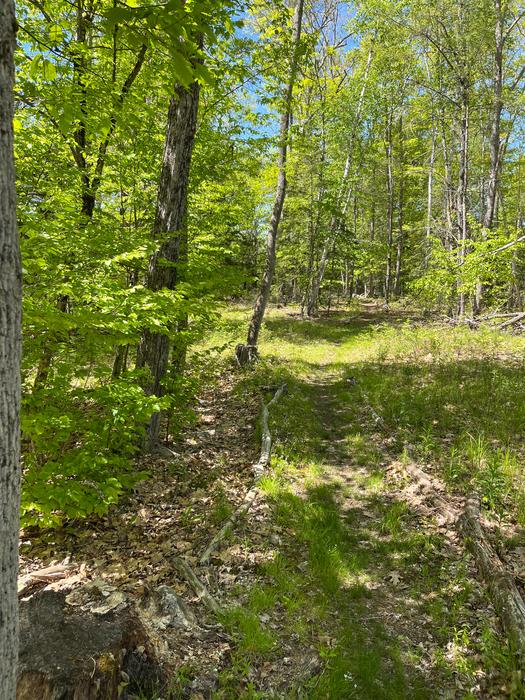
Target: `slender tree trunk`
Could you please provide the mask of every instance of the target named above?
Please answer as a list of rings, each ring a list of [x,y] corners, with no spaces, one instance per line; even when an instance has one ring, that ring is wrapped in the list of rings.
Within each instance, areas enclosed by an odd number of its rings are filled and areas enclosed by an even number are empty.
[[[181,267],[185,264],[187,245],[186,215],[189,178],[196,128],[200,89],[196,81],[188,90],[178,86],[170,103],[164,152],[159,185],[156,214],[153,232],[155,238],[169,236],[161,245],[150,261],[147,283],[149,290],[174,289],[180,281]],[[148,367],[150,375],[144,389],[150,395],[162,396],[164,392],[163,382],[168,368],[171,341],[167,334],[145,330],[139,346],[137,362],[139,367]],[[147,449],[154,449],[158,441],[160,422],[160,413],[155,413],[148,428]]]
[[[371,204],[370,221],[370,228],[369,233],[370,239],[370,243],[374,243],[376,236],[376,202],[374,197]],[[364,293],[366,297],[374,295],[374,275],[373,271],[370,271],[368,279],[368,286],[365,281],[364,289]],[[372,181],[376,180],[375,179],[376,171],[374,167]]]
[[[392,255],[394,207],[394,191],[393,168],[392,118],[390,113],[388,117],[385,145],[387,170],[386,175],[387,197],[386,228],[387,226],[386,235],[387,251],[384,290],[385,301],[387,305],[390,300],[390,296],[392,288]]]
[[[468,150],[469,128],[469,101],[468,86],[463,81],[461,92],[461,115],[460,138],[460,150],[459,181],[457,195],[457,221],[459,237],[459,251],[458,262],[460,271],[465,260],[467,249],[468,228],[467,209],[468,179]],[[461,287],[462,283],[461,272],[457,281],[459,290],[458,295],[458,316],[463,318],[465,311],[465,294]]]
[[[455,149],[454,132],[450,136],[450,144],[447,138],[447,128],[445,112],[442,107],[440,118],[441,139],[443,155],[444,175],[444,186],[443,199],[444,219],[446,223],[444,235],[444,244],[446,249],[450,251],[453,247],[454,235],[454,222],[457,218],[456,205],[456,193],[453,182],[452,155]]]
[[[288,81],[285,91],[284,103],[280,123],[279,136],[278,179],[267,242],[265,267],[248,331],[247,342],[248,348],[256,348],[262,323],[269,298],[275,269],[277,239],[287,188],[287,162],[289,129],[292,116],[292,100],[295,81],[298,68],[300,43],[304,5],[304,0],[297,0],[294,16],[292,51]]]
[[[310,217],[308,259],[306,286],[301,306],[301,316],[308,315],[307,309],[310,297],[311,286],[314,279],[315,245],[321,228],[323,207],[323,203],[325,192],[325,187],[324,172],[326,160],[326,118],[323,99],[323,107],[321,115],[322,132],[321,139],[321,154],[319,166],[318,191],[316,199],[315,214],[312,212]]]
[[[18,654],[18,606],[17,593],[20,486],[20,444],[19,427],[20,393],[21,318],[21,270],[17,229],[15,181],[13,150],[13,111],[14,55],[16,31],[15,10],[12,0],[1,0],[0,5],[0,699],[15,700]]]
[[[84,221],[92,221],[97,203],[97,197],[101,184],[110,142],[117,125],[117,119],[126,99],[143,66],[147,49],[146,44],[140,48],[135,63],[122,85],[119,94],[115,97],[110,118],[110,129],[99,145],[95,165],[91,169],[87,155],[89,149],[87,128],[86,57],[88,46],[87,28],[93,16],[93,6],[90,2],[87,9],[83,0],[76,0],[76,43],[83,48],[73,51],[74,82],[79,94],[80,112],[82,116],[74,133],[71,151],[80,174],[81,186],[80,211]],[[45,340],[45,344],[37,370],[33,387],[34,391],[40,389],[47,383],[60,338],[58,333],[51,333]],[[63,295],[56,300],[56,305],[59,311],[65,313],[69,312],[70,302],[68,295]],[[116,27],[113,36],[113,53],[112,82],[114,86],[116,79]],[[71,266],[73,262],[70,258],[68,262]]]
[[[402,268],[402,264],[404,248],[404,216],[404,148],[403,120],[401,115],[399,121],[399,182],[398,205],[398,229],[396,259],[396,267],[394,289],[394,293],[396,297],[401,296],[402,286],[401,287]]]
[[[430,253],[431,251],[431,244],[433,212],[434,173],[436,154],[436,131],[434,121],[432,127],[432,137],[431,150],[427,183],[427,205],[426,228],[425,255],[424,266],[428,267]]]
[[[493,89],[491,131],[489,148],[490,152],[490,160],[488,180],[486,190],[485,212],[483,218],[483,227],[488,230],[492,229],[495,215],[501,166],[501,118],[503,107],[503,82],[504,40],[502,4],[501,0],[493,0],[496,14]],[[482,300],[484,291],[482,282],[477,282],[474,303],[474,315],[479,314],[482,308]]]
[[[489,175],[487,185],[485,212],[483,220],[484,227],[488,229],[492,228],[494,219],[500,170],[501,142],[501,116],[503,108],[503,72],[504,48],[503,21],[501,0],[494,0],[496,15],[493,90],[492,118],[490,142],[490,158]]]

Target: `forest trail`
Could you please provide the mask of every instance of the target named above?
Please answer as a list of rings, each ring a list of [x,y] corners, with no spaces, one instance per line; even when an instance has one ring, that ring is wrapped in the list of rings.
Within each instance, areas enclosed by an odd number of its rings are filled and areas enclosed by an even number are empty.
[[[441,468],[464,426],[458,421],[453,436],[446,411],[468,416],[474,397],[492,374],[491,384],[501,382],[500,372],[509,375],[522,343],[518,340],[470,336],[462,330],[430,325],[406,312],[386,314],[378,308],[358,305],[349,312],[337,312],[310,322],[282,310],[269,317],[261,352],[271,363],[270,375],[288,380],[290,393],[277,408],[273,423],[277,443],[274,474],[263,487],[272,505],[273,516],[291,539],[280,551],[290,576],[284,598],[295,599],[290,605],[294,627],[321,653],[322,671],[312,680],[304,698],[478,698],[523,697],[523,684],[499,634],[497,620],[471,558],[455,530],[428,498],[418,495],[403,467],[414,460],[443,488]],[[461,481],[454,472],[444,496],[451,508],[461,509]],[[471,432],[491,430],[482,414],[468,417]],[[302,581],[294,578],[297,567],[306,574]],[[274,581],[275,589],[283,584],[283,576]],[[514,381],[519,381],[519,368],[514,366]],[[492,394],[495,407],[503,397]]]
[[[196,422],[172,446],[174,455],[140,463],[151,472],[134,494],[101,519],[23,539],[24,572],[69,555],[77,565],[71,585],[103,580],[111,593],[118,591],[135,600],[162,584],[169,586],[193,608],[199,621],[216,622],[173,565],[174,557],[185,557],[224,608],[217,627],[163,633],[173,674],[169,686],[174,698],[256,699],[287,698],[384,700],[523,697],[521,680],[470,556],[430,503],[423,504],[415,497],[402,468],[412,460],[441,478],[450,468],[449,452],[456,444],[455,461],[469,457],[459,453],[460,431],[482,431],[488,437],[510,401],[522,401],[520,366],[515,364],[523,351],[522,340],[430,325],[405,312],[386,314],[378,309],[357,307],[311,321],[302,320],[293,309],[272,309],[261,340],[262,362],[242,372],[232,369],[231,349],[245,325],[246,309],[230,310],[218,331],[200,349],[205,352],[228,343],[226,365],[217,365],[215,379],[201,394],[196,405]],[[268,397],[284,381],[289,390],[271,410],[270,421],[274,444],[271,472],[260,481],[261,496],[204,568],[197,564],[208,541],[242,500],[253,479],[250,467],[258,452],[255,423],[260,397]],[[492,406],[474,409],[479,391],[487,392],[487,380],[494,386]],[[450,494],[461,491],[461,464],[449,477]],[[518,533],[506,553],[523,551],[523,536]]]

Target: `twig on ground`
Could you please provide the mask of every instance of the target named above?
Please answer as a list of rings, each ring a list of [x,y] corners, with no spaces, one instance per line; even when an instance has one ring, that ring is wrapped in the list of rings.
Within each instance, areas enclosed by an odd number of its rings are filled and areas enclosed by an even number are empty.
[[[257,497],[258,493],[257,483],[263,475],[270,464],[272,440],[268,424],[269,416],[269,410],[280,398],[285,392],[287,388],[285,383],[278,388],[273,397],[266,405],[263,401],[261,416],[262,431],[261,450],[259,459],[257,463],[253,465],[253,469],[256,480],[255,484],[249,489],[240,505],[232,514],[213,538],[202,554],[199,560],[200,565],[207,565],[212,555],[231,530],[238,519],[246,513],[250,509]]]

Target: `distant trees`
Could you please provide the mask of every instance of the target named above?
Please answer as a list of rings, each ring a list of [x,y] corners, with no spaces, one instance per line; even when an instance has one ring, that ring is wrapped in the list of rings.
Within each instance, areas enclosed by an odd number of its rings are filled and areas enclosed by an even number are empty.
[[[18,604],[17,595],[20,486],[20,367],[21,345],[21,270],[17,226],[14,161],[13,157],[14,59],[16,28],[14,2],[3,0],[0,4],[0,650],[0,697],[5,700],[14,700],[16,693],[16,675],[18,659]]]
[[[282,268],[276,272],[282,287],[284,274],[294,276],[296,300],[301,299],[306,313],[314,314],[320,300],[342,299],[356,293],[394,299],[408,293],[420,303],[460,316],[480,312],[482,305],[522,306],[523,282],[519,275],[525,264],[521,244],[492,253],[518,237],[522,229],[522,188],[518,174],[523,168],[522,136],[524,124],[523,11],[514,0],[439,0],[436,4],[409,0],[400,4],[360,0],[346,25],[352,47],[344,52],[338,44],[338,33],[319,28],[315,53],[325,82],[321,94],[313,94],[311,72],[299,82],[297,102],[307,113],[308,128],[293,135],[296,154],[316,143],[309,160],[294,162],[284,214],[286,232],[281,245]],[[323,153],[323,183],[312,189],[311,162]],[[313,238],[310,214],[322,199],[326,205]],[[291,250],[299,265],[289,270]],[[305,189],[309,188],[309,204],[303,207]],[[323,147],[315,141],[322,131]]]

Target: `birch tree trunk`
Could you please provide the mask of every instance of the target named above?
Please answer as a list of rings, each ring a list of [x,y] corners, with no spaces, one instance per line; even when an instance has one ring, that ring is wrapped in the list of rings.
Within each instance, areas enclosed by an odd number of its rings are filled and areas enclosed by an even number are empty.
[[[164,152],[158,193],[156,214],[153,233],[156,238],[170,234],[151,258],[148,272],[147,285],[150,290],[174,289],[180,281],[181,265],[185,263],[187,251],[187,235],[186,222],[189,176],[196,129],[200,87],[195,81],[188,89],[178,86],[170,103]],[[137,366],[149,368],[150,375],[144,390],[151,395],[162,396],[164,392],[163,382],[167,371],[171,345],[169,336],[163,333],[153,332],[146,329],[143,333],[138,352]],[[147,449],[154,449],[158,441],[160,422],[160,413],[155,413],[148,426]]]
[[[287,189],[287,163],[289,130],[292,116],[292,100],[295,81],[298,68],[300,43],[304,6],[304,0],[297,0],[294,15],[292,51],[288,81],[286,86],[283,110],[280,121],[279,138],[278,177],[277,185],[267,241],[265,268],[254,307],[247,338],[247,347],[253,349],[257,347],[258,339],[270,293],[275,270],[277,238]],[[238,353],[239,361],[243,353]],[[253,352],[248,352],[250,358]]]
[[[0,5],[0,699],[14,700],[16,693],[16,680],[18,649],[18,605],[17,596],[20,464],[19,415],[20,407],[21,303],[21,269],[17,230],[15,180],[13,150],[13,111],[14,55],[16,31],[15,9],[12,0],[1,0]]]

